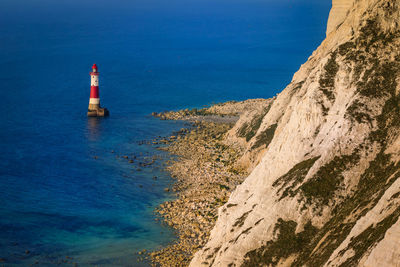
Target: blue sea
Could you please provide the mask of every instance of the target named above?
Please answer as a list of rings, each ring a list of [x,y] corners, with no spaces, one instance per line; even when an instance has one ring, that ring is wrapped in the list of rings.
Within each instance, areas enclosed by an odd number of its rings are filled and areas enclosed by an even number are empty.
[[[169,135],[185,126],[184,122],[161,121],[148,115],[152,112],[198,107],[217,102],[274,96],[290,82],[293,74],[324,38],[331,0],[98,0],[0,0],[0,266],[27,266],[34,264],[41,266],[71,266],[74,262],[80,266],[148,266],[148,262],[137,262],[137,252],[143,249],[154,250],[175,240],[174,231],[155,220],[154,208],[162,202],[174,198],[174,194],[163,191],[174,182],[163,169],[168,155],[141,141]],[[110,118],[90,118],[86,117],[90,88],[89,70],[94,62],[98,65],[100,74],[100,93],[102,105],[110,110]],[[140,164],[153,158],[157,158],[154,164],[144,167]]]

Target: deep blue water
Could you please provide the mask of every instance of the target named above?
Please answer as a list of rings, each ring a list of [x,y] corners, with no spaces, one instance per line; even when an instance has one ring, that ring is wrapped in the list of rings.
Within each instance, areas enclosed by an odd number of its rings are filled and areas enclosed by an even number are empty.
[[[182,127],[183,123],[156,120],[148,116],[152,111],[197,107],[216,102],[262,97],[272,97],[289,83],[293,74],[323,39],[330,5],[330,0],[138,0],[94,1],[0,0],[0,256],[6,266],[25,265],[37,262],[40,266],[53,265],[64,260],[84,265],[113,266],[140,266],[136,261],[136,252],[142,249],[154,249],[173,240],[173,232],[154,220],[153,209],[163,201],[174,196],[162,190],[173,181],[162,169],[162,159],[148,167],[141,167],[137,164],[156,154],[164,159],[166,155],[147,145],[139,145],[139,141],[167,135]],[[111,117],[104,119],[86,118],[90,84],[89,70],[93,62],[99,65],[101,102],[111,111]],[[124,159],[123,155],[137,158],[133,164]]]

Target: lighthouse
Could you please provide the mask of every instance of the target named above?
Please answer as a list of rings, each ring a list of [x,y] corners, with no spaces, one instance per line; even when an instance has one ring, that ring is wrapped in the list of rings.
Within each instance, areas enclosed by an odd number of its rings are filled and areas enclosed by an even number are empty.
[[[105,108],[101,108],[100,104],[99,89],[99,75],[98,68],[96,64],[95,63],[92,67],[92,72],[90,72],[91,80],[91,84],[90,97],[88,111],[87,115],[91,117],[102,117],[107,116],[109,115],[109,111]]]

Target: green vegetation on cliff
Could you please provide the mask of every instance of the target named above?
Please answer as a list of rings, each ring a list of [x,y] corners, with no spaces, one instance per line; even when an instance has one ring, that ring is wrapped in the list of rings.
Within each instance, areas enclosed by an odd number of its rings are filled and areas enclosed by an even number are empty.
[[[247,142],[256,135],[257,132],[261,125],[262,121],[265,116],[269,111],[271,107],[272,103],[271,103],[258,114],[249,122],[251,123],[244,123],[240,129],[238,131],[238,136],[241,137],[245,137]]]
[[[331,216],[321,229],[310,226],[308,221],[303,232],[295,234],[296,223],[292,221],[286,222],[280,220],[276,226],[279,231],[278,237],[257,249],[247,253],[243,266],[275,265],[292,255],[296,255],[291,266],[324,266],[332,254],[345,239],[360,218],[366,215],[377,203],[390,186],[400,177],[400,163],[392,161],[392,156],[386,152],[393,139],[400,134],[400,97],[396,91],[398,84],[397,80],[400,75],[400,56],[390,58],[380,50],[389,50],[395,46],[394,41],[400,36],[400,32],[385,32],[379,25],[377,20],[368,20],[362,29],[358,38],[343,44],[333,53],[325,66],[325,74],[320,80],[321,90],[330,101],[336,100],[330,90],[334,85],[334,80],[339,68],[338,63],[342,59],[347,66],[352,66],[352,73],[353,83],[357,88],[356,95],[351,105],[347,107],[346,117],[352,122],[352,128],[357,123],[365,123],[374,129],[360,146],[355,149],[352,154],[333,157],[331,161],[322,166],[311,178],[304,182],[305,177],[318,158],[309,159],[299,163],[286,174],[278,179],[272,186],[279,187],[280,199],[287,197],[292,197],[299,193],[304,197],[306,204],[327,205],[332,207]],[[388,216],[377,223],[370,226],[361,233],[351,239],[348,247],[340,252],[341,256],[350,249],[355,252],[341,266],[356,266],[363,255],[383,238],[386,232],[400,217],[400,207]],[[366,156],[360,153],[374,153],[374,158],[366,169],[360,176],[358,186],[347,195],[341,196],[337,194],[343,188],[344,173],[360,162],[360,156]],[[371,102],[384,107],[379,111],[374,111]],[[367,148],[377,147],[378,151],[372,152]]]
[[[276,266],[280,260],[287,258],[291,255],[299,252],[304,249],[313,237],[313,236],[318,230],[309,223],[305,225],[304,230],[299,233],[295,234],[297,223],[293,221],[285,221],[279,218],[274,229],[274,233],[278,237],[273,241],[268,241],[267,244],[255,250],[249,252],[245,255],[245,259],[242,266],[262,266],[269,265]]]

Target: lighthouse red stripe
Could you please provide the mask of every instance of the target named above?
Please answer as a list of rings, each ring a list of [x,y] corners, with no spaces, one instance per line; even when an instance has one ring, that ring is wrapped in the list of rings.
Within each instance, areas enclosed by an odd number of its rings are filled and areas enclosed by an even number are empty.
[[[90,98],[99,98],[99,87],[97,86],[91,86]]]

